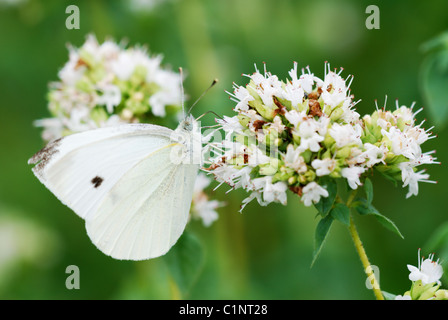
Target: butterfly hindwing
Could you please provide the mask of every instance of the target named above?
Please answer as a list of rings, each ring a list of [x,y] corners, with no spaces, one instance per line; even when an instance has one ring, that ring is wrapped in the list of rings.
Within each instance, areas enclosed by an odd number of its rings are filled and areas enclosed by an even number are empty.
[[[127,172],[123,176],[107,195],[94,216],[86,220],[87,231],[93,243],[103,252],[117,259],[140,260],[156,257],[166,253],[181,235],[187,223],[195,179],[197,174],[198,166],[194,165],[171,165],[170,160],[170,151],[175,144],[171,144],[156,151]]]

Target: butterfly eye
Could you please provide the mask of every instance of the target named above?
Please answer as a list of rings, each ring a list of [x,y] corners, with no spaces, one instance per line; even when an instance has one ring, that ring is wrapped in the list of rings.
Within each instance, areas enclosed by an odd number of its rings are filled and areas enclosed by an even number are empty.
[[[188,131],[192,131],[193,127],[193,124],[189,121],[188,120],[184,122],[184,129]]]

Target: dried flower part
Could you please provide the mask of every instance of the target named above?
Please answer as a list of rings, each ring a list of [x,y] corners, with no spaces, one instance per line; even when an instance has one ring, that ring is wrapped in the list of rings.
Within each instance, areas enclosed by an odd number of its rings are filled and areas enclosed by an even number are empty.
[[[423,154],[420,145],[432,137],[428,130],[421,129],[422,123],[416,125],[414,117],[419,111],[413,112],[413,107],[397,106],[395,111],[376,110],[373,114],[362,117],[353,108],[358,103],[350,92],[351,76],[346,79],[341,78],[342,69],[338,72],[331,70],[329,64],[325,63],[325,74],[323,79],[316,77],[308,67],[299,74],[296,62],[289,72],[289,79],[283,81],[265,69],[263,74],[257,69],[252,75],[243,75],[249,78],[249,83],[245,86],[234,85],[234,93],[229,93],[236,104],[234,108],[236,115],[217,120],[225,134],[225,141],[213,141],[208,145],[213,154],[208,169],[219,183],[228,183],[233,189],[242,188],[251,193],[243,202],[243,207],[254,198],[263,206],[271,202],[286,203],[286,193],[288,189],[300,196],[305,205],[309,206],[317,203],[328,194],[322,179],[345,179],[351,189],[355,189],[362,185],[364,177],[374,168],[393,180],[402,180],[404,186],[409,186],[408,196],[417,194],[419,181],[431,182],[428,175],[416,170],[417,165],[436,163],[431,151]]]

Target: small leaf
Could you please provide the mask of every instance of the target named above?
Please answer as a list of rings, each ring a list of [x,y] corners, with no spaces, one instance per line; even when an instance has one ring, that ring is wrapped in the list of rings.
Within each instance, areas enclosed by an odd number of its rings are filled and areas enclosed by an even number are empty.
[[[317,225],[315,233],[315,245],[311,267],[313,266],[321,250],[326,238],[328,234],[333,221],[333,217],[331,215],[327,215],[327,216],[321,219]]]
[[[316,204],[315,203],[315,208],[318,210],[322,217],[326,217],[332,208],[337,194],[337,183],[333,180],[335,179],[322,179],[319,184],[321,184],[327,190],[329,194],[328,197],[321,197],[320,201]]]
[[[182,298],[186,296],[199,275],[203,265],[203,248],[199,240],[191,232],[184,231],[184,232],[177,242],[165,256],[163,256],[171,275],[182,295]]]
[[[391,231],[395,233],[403,239],[405,239],[404,238],[400,231],[393,221],[378,212],[374,213],[373,212],[374,217],[385,227]]]
[[[404,238],[398,228],[393,221],[388,218],[380,213],[373,205],[367,203],[367,199],[357,199],[354,203],[353,207],[357,210],[359,214],[364,215],[372,215],[385,227],[391,231],[392,231],[398,235],[402,238]]]
[[[420,49],[425,53],[430,53],[430,52],[442,50],[448,48],[448,31],[444,31],[444,32],[426,42],[422,45]]]
[[[337,203],[331,211],[330,213],[331,215],[334,219],[339,221],[348,226],[350,225],[350,211],[348,207],[345,204],[341,203]]]
[[[371,180],[368,178],[366,178],[364,184],[364,190],[366,194],[368,204],[371,204],[373,199],[373,186]]]

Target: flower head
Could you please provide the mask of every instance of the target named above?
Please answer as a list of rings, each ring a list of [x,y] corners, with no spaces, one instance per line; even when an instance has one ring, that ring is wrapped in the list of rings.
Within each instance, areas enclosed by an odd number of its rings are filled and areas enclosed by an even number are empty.
[[[430,254],[427,259],[421,258],[420,260],[420,248],[418,254],[418,267],[410,265],[407,266],[410,272],[409,279],[412,281],[421,281],[423,285],[437,283],[440,285],[440,281],[439,281],[443,274],[443,267],[439,264],[439,260],[433,262],[434,254]]]
[[[415,116],[419,111],[414,112],[413,107],[397,106],[395,111],[378,110],[361,118],[354,108],[359,101],[354,101],[349,88],[354,77],[341,78],[342,69],[338,72],[331,70],[329,64],[325,63],[325,74],[322,80],[306,67],[299,74],[298,64],[294,63],[293,68],[288,72],[289,78],[283,81],[265,69],[263,73],[256,68],[254,74],[244,74],[250,80],[246,86],[233,85],[234,92],[229,94],[236,105],[233,109],[237,114],[217,121],[225,133],[224,141],[211,141],[208,145],[212,151],[208,169],[219,182],[229,184],[233,189],[242,188],[251,193],[243,202],[244,206],[255,198],[262,206],[272,202],[286,203],[285,191],[290,190],[300,196],[303,203],[308,207],[328,196],[325,179],[344,179],[351,189],[356,189],[362,185],[368,174],[376,170],[394,180],[402,181],[404,187],[409,186],[408,196],[417,194],[419,181],[431,182],[428,174],[415,170],[418,165],[436,163],[432,151],[423,153],[420,145],[432,137],[430,133],[415,122]]]
[[[169,115],[176,119],[176,113],[180,110],[181,98],[181,78],[179,74],[161,66],[162,56],[158,55],[150,56],[145,48],[137,46],[127,48],[110,40],[100,43],[93,35],[89,35],[83,45],[79,48],[69,47],[69,60],[61,69],[58,74],[59,80],[50,84],[50,90],[48,95],[51,118],[39,120],[35,124],[44,128],[43,139],[47,141],[55,139],[68,134],[94,128],[133,122],[153,122],[155,119]]]
[[[440,289],[441,284],[440,279],[443,274],[443,269],[438,260],[434,262],[434,254],[430,254],[428,259],[420,258],[420,248],[418,251],[418,266],[407,265],[409,272],[410,270],[409,278],[412,282],[411,288],[402,295],[395,296],[395,300],[448,300],[448,290]]]

